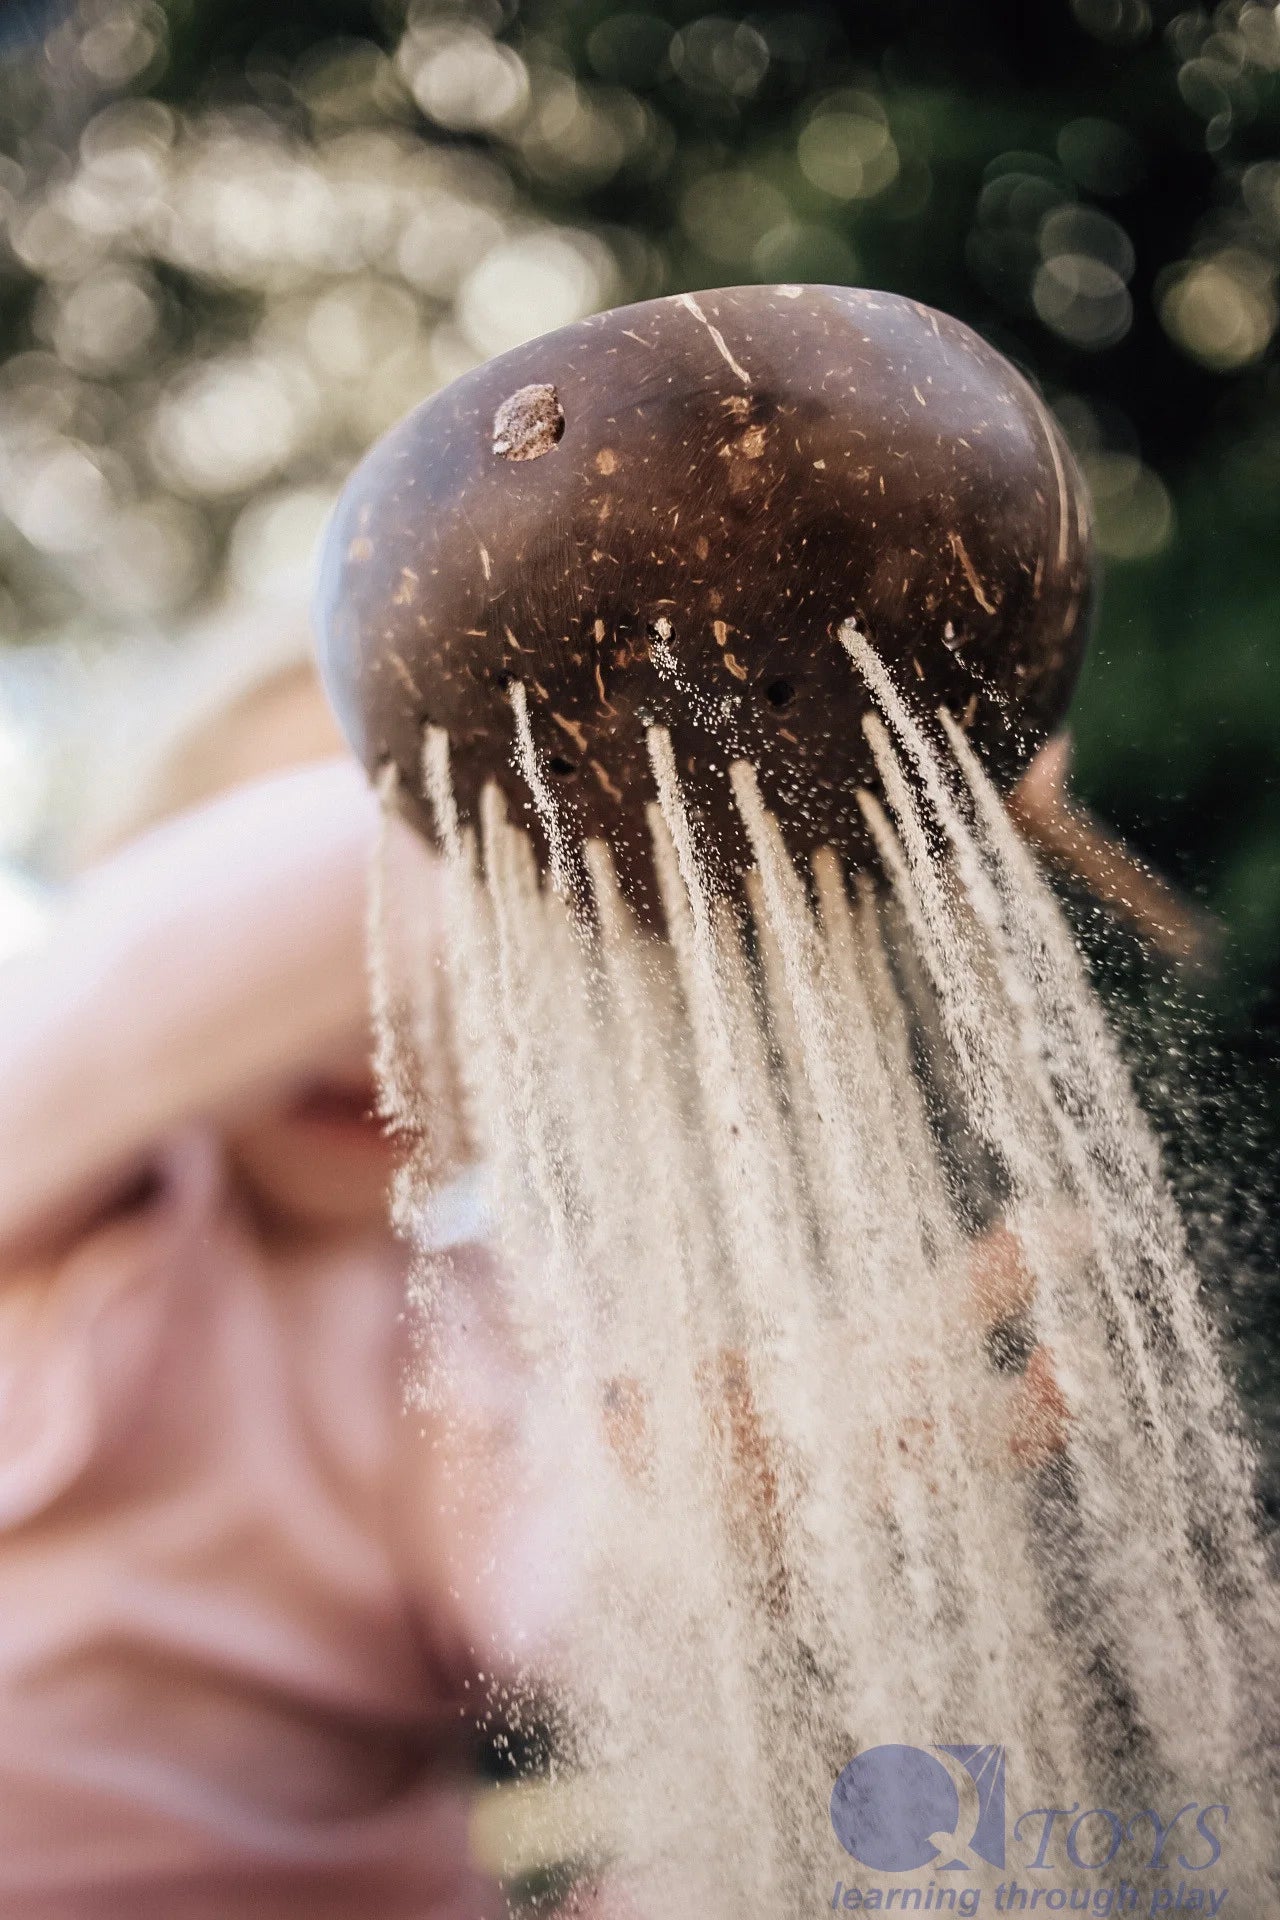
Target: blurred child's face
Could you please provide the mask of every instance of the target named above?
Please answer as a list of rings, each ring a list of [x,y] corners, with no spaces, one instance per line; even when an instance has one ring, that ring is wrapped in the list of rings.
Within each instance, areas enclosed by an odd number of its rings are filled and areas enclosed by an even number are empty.
[[[353,1229],[385,1222],[395,1154],[377,1117],[367,1038],[355,1037],[349,1050],[317,1065],[314,1074],[268,1109],[230,1131],[229,1145],[233,1160],[253,1199],[283,1225],[313,1229]]]
[[[263,1111],[231,1128],[228,1143],[234,1162],[253,1199],[284,1225],[322,1230],[370,1226],[386,1220],[395,1153],[376,1115],[370,1034],[356,1032],[327,1059],[315,1061],[313,1073]],[[346,751],[315,678],[298,674],[266,690],[226,719],[217,740],[218,785],[227,788],[298,765],[335,756]]]

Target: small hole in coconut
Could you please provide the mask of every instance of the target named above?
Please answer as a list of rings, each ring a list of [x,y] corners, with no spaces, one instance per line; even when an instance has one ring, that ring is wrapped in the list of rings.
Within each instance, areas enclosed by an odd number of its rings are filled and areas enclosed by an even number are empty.
[[[576,763],[562,755],[556,754],[549,757],[548,764],[549,770],[554,774],[561,777],[566,777],[574,774],[577,770]]]
[[[498,690],[504,693],[508,692],[513,684],[514,676],[509,670],[501,669],[494,672],[493,681]]]
[[[791,682],[782,677],[769,682],[765,689],[766,699],[776,708],[781,709],[789,705],[793,698],[795,690]]]

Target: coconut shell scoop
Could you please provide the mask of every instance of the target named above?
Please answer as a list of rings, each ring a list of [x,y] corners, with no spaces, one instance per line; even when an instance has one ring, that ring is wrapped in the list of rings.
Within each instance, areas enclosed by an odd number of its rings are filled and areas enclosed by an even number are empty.
[[[747,863],[747,844],[726,776],[733,759],[749,758],[796,854],[828,842],[854,867],[872,860],[855,792],[874,777],[861,723],[869,698],[837,634],[851,618],[924,713],[945,704],[963,725],[997,781],[1008,787],[1064,715],[1086,643],[1091,586],[1089,517],[1082,482],[1053,418],[1033,390],[998,353],[957,321],[899,296],[839,287],[764,286],[662,298],[603,313],[531,342],[468,373],[409,414],[363,460],[338,503],[322,559],[318,620],[323,673],[342,725],[371,773],[395,762],[401,807],[429,834],[435,829],[421,770],[424,727],[447,731],[459,816],[476,820],[480,790],[492,779],[547,853],[517,750],[516,701],[525,706],[536,766],[567,832],[606,838],[633,893],[648,894],[649,723],[668,728],[683,786],[725,875]]]

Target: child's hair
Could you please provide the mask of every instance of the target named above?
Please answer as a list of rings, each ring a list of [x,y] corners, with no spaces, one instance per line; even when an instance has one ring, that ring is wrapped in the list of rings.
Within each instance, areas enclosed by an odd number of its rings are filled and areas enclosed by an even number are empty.
[[[74,786],[62,865],[77,869],[94,862],[154,824],[266,769],[238,763],[237,739],[241,724],[317,683],[305,618],[294,610],[273,607],[221,614],[184,637],[139,648],[101,674],[86,699],[80,740],[72,754]],[[340,749],[335,730],[332,750]]]
[[[238,724],[316,682],[315,669],[309,660],[301,659],[274,667],[257,680],[194,719],[171,746],[147,792],[140,795],[131,830],[138,831],[147,825],[201,803],[236,781],[243,768],[228,746]]]

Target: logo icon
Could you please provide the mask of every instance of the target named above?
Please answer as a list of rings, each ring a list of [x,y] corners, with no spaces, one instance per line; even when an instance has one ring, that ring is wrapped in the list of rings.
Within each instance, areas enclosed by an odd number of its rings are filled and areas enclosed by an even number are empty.
[[[936,1871],[967,1871],[969,1861],[948,1856],[957,1844],[999,1869],[1005,1865],[1005,1751],[1002,1746],[953,1744],[925,1748],[890,1743],[860,1752],[840,1773],[832,1793],[829,1817],[843,1848],[867,1868],[898,1873],[934,1865]],[[976,1792],[976,1815],[967,1843],[956,1835],[961,1826],[963,1777],[973,1784],[963,1795],[970,1802]]]

